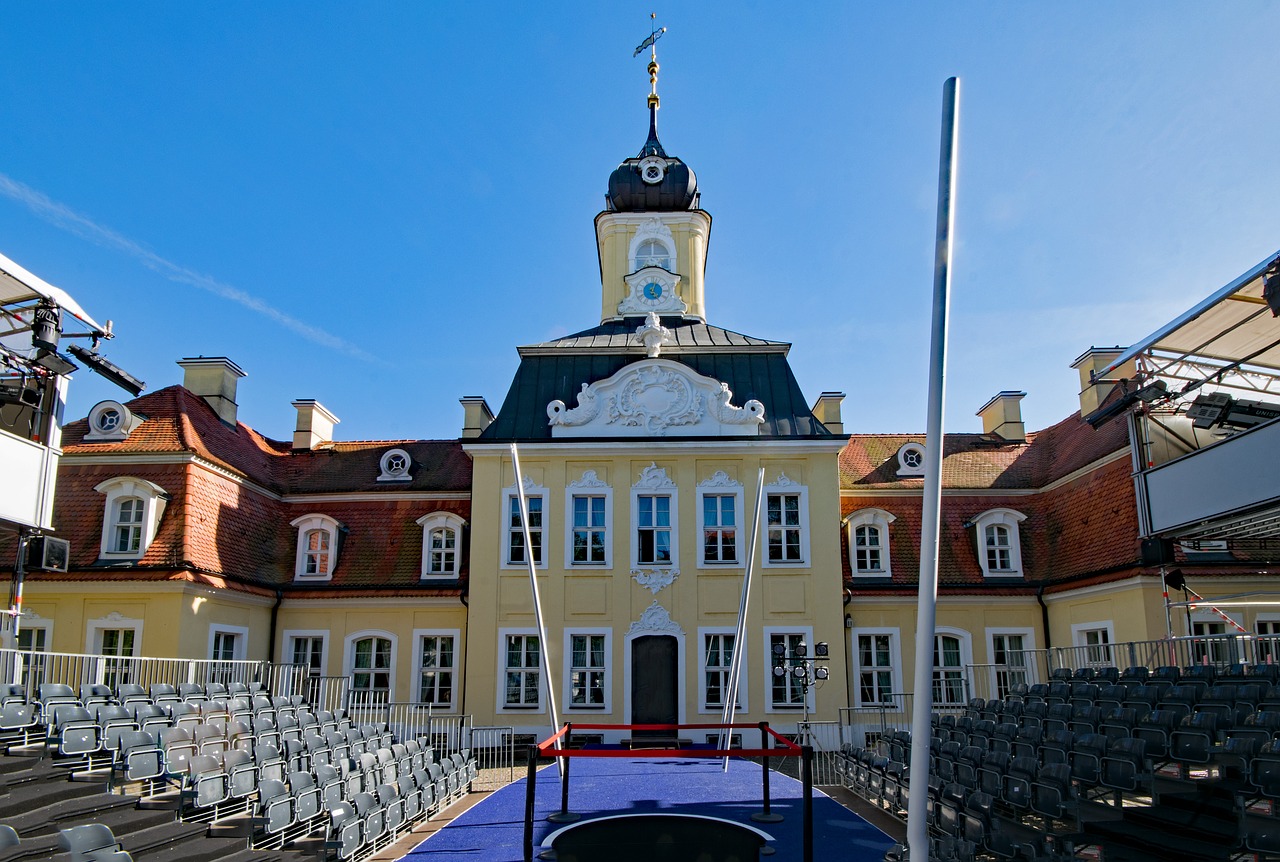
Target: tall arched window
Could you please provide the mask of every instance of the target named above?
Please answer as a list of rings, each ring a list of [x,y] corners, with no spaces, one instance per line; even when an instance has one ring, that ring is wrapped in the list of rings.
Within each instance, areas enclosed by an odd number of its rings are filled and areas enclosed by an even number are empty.
[[[343,528],[334,518],[322,514],[312,514],[294,520],[290,525],[298,529],[298,537],[295,567],[295,577],[309,579],[328,579],[332,577],[338,561],[338,554],[340,550],[339,535]]]
[[[1010,509],[1000,508],[986,511],[975,518],[970,524],[976,529],[978,561],[984,577],[1020,577],[1024,575],[1020,548],[1019,525],[1027,516]]]
[[[944,634],[936,634],[934,643],[932,691],[934,704],[961,705],[965,703],[963,655],[961,639],[955,636]]]
[[[392,657],[393,647],[391,639],[375,636],[357,638],[352,645],[351,683],[355,702],[363,704],[374,704],[388,702],[391,685]]]

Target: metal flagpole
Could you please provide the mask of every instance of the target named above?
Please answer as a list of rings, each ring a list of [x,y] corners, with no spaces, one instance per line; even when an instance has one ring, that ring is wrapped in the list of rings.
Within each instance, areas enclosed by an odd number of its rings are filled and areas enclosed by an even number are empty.
[[[926,816],[931,728],[933,657],[935,631],[939,549],[946,353],[954,219],[952,203],[954,198],[959,88],[957,77],[949,78],[944,82],[932,314],[929,390],[920,554],[910,769],[911,790],[908,808],[907,834],[910,862],[929,862],[929,852]]]
[[[750,546],[745,550],[747,563],[740,600],[740,607],[730,668],[728,689],[722,717],[722,724],[730,724],[736,709],[736,696],[743,652],[745,648],[747,609],[753,572],[762,504],[763,485],[765,469],[761,467],[758,473],[755,508],[751,533]],[[721,730],[722,750],[728,750],[731,743],[731,733],[727,727]],[[722,770],[728,772],[729,756],[725,755]]]
[[[528,565],[536,622],[539,634],[540,654],[548,701],[548,709],[551,720],[551,734],[557,732],[560,728],[549,656],[547,633],[544,621],[531,539],[527,503],[516,443],[510,444],[514,470],[524,543],[526,561]],[[564,772],[565,766],[562,758],[557,758],[556,762],[562,777]]]

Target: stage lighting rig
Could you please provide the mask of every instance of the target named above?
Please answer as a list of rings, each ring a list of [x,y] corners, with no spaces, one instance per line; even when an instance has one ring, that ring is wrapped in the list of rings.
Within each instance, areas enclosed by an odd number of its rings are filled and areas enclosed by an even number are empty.
[[[99,354],[86,349],[77,345],[71,345],[69,352],[91,370],[115,384],[135,397],[141,394],[145,387],[145,383],[112,363]]]

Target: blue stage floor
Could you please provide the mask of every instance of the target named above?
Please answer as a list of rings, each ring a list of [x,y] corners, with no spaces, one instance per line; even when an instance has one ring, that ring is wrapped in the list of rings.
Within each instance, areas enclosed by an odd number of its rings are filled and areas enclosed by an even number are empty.
[[[761,766],[732,758],[728,773],[722,772],[722,759],[680,758],[577,758],[572,759],[569,808],[585,818],[622,814],[667,813],[717,817],[751,826],[768,834],[776,854],[763,858],[780,862],[802,862],[802,784],[774,771],[770,777],[772,811],[785,817],[780,823],[754,823],[749,816],[761,810]],[[402,857],[405,862],[443,862],[448,859],[469,862],[521,862],[526,781],[520,780],[498,790]],[[879,862],[893,841],[885,834],[816,789],[814,793],[814,862]],[[542,841],[563,825],[546,821],[548,815],[560,809],[560,779],[555,765],[541,769],[537,775],[534,832],[535,856],[542,848]]]

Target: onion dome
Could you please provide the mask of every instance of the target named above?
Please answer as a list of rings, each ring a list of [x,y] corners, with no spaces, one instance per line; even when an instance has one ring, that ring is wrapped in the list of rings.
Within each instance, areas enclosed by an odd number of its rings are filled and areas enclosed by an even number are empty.
[[[659,99],[656,93],[656,80],[658,65],[654,59],[648,66],[653,89],[648,98],[650,121],[648,137],[638,156],[625,160],[609,177],[607,197],[609,209],[619,212],[673,211],[697,209],[699,204],[696,177],[693,171],[678,158],[668,157],[659,141],[656,128]]]

